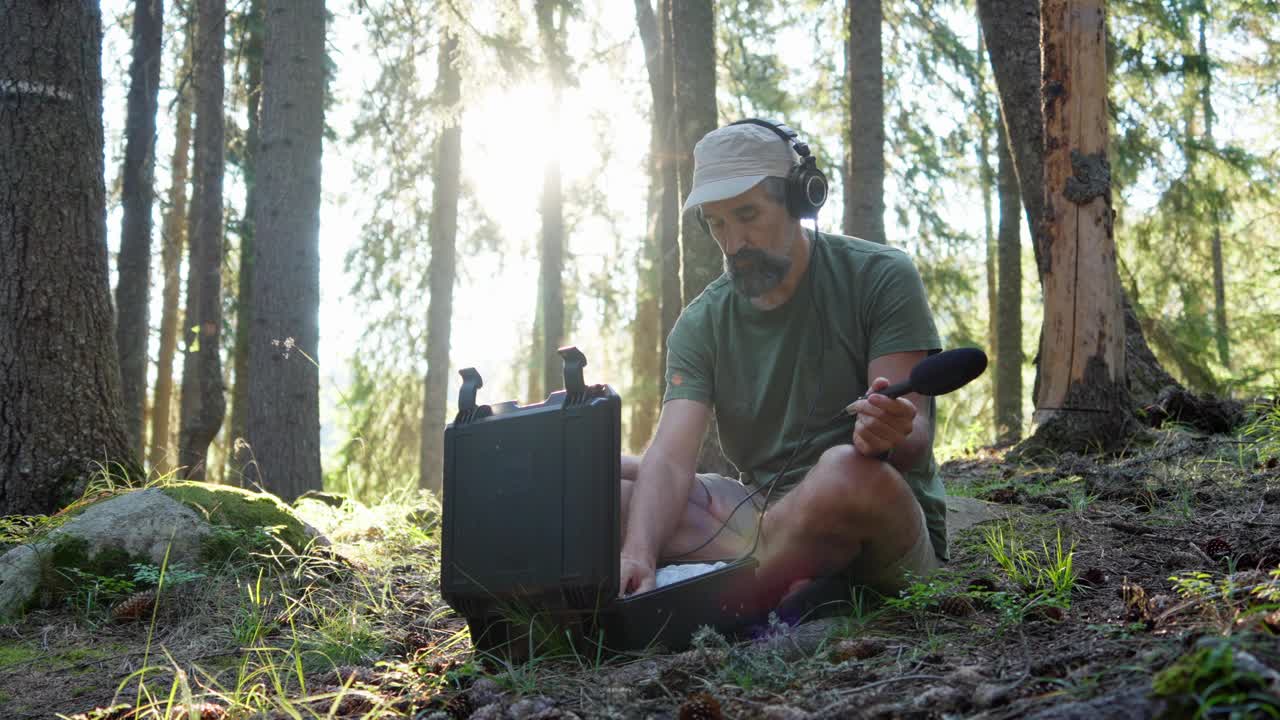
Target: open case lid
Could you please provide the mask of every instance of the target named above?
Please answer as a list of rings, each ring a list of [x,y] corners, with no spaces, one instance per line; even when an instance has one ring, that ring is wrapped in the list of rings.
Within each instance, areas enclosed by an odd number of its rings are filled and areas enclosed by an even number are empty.
[[[618,593],[620,541],[620,398],[609,386],[587,386],[582,378],[587,359],[576,347],[561,348],[566,389],[551,394],[544,402],[524,407],[513,401],[491,406],[477,404],[477,392],[484,382],[474,368],[463,369],[457,417],[445,430],[445,450],[441,585],[446,600],[464,614],[486,613],[508,602],[533,602],[549,608],[588,609],[610,602]]]

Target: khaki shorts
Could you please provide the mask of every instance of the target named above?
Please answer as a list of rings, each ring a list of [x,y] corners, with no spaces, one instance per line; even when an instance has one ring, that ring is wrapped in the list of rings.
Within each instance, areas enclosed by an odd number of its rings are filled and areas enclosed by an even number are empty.
[[[849,584],[866,586],[885,596],[895,596],[910,584],[909,576],[919,579],[942,566],[935,552],[922,506],[916,501],[915,506],[918,513],[921,530],[914,545],[897,561],[877,570],[872,571],[849,569],[845,571]],[[712,473],[700,473],[695,476],[704,492],[706,502],[731,503],[729,507],[737,505],[750,490],[735,479]],[[726,528],[753,543],[757,532],[767,490],[763,490],[740,504],[729,518]],[[769,502],[776,503],[778,499],[777,493]],[[691,498],[695,502],[701,502],[704,498]]]

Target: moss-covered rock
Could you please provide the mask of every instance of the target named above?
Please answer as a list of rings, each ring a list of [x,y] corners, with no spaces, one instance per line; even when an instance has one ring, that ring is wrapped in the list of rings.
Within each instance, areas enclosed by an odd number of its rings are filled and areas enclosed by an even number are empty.
[[[194,482],[179,482],[162,487],[160,491],[202,515],[209,524],[251,533],[260,529],[267,529],[296,552],[302,552],[319,534],[298,518],[288,506],[274,495],[250,491],[233,487]]]
[[[254,550],[279,550],[281,543],[293,552],[302,552],[312,541],[327,545],[327,540],[292,513],[289,507],[272,495],[205,483],[181,482],[165,486],[131,490],[87,504],[55,528],[0,557],[0,619],[20,614],[39,601],[52,601],[73,591],[75,583],[81,578],[131,578],[134,564],[181,563],[188,566],[219,562],[239,556],[247,559]]]

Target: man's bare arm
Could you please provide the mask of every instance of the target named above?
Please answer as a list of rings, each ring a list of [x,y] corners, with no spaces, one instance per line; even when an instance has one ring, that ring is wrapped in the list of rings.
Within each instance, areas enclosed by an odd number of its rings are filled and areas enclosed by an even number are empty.
[[[642,458],[630,502],[626,536],[623,540],[622,557],[622,593],[642,592],[652,587],[652,575],[663,546],[676,531],[685,510],[693,480],[698,452],[710,419],[710,409],[702,403],[685,399],[673,399],[664,404],[654,439]]]
[[[931,403],[927,397],[912,393],[895,400],[881,395],[862,402],[861,412],[886,424],[892,423],[896,412],[905,410],[900,403],[904,400],[910,404],[914,412],[909,426],[900,428],[906,435],[894,443],[894,432],[886,426],[882,431],[879,422],[870,428],[872,432],[864,433],[874,447],[858,448],[866,454],[877,454],[891,446],[893,450],[890,462],[895,468],[904,473],[911,469],[922,456],[928,452],[932,442],[929,431]],[[907,380],[912,369],[928,355],[924,350],[889,354],[873,359],[869,364],[867,377],[873,380],[883,377],[891,384]],[[875,394],[874,386],[868,393]]]

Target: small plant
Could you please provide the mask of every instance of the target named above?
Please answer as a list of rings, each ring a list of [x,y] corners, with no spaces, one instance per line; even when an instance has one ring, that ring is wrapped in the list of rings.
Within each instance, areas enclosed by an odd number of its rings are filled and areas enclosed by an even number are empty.
[[[198,570],[190,569],[179,563],[173,563],[164,571],[164,584],[168,589],[206,578],[206,574]],[[135,570],[132,581],[136,587],[155,587],[159,585],[161,578],[161,568],[157,565],[146,563],[134,563],[129,566]]]
[[[1280,458],[1280,402],[1272,402],[1253,408],[1255,415],[1240,431],[1240,435],[1244,439],[1253,441],[1253,447],[1257,463],[1266,465]]]
[[[1056,535],[1055,545],[1051,550],[1046,542],[1042,542],[1042,553],[1038,554],[1024,547],[1021,541],[1011,530],[1006,536],[1005,527],[998,525],[985,530],[984,537],[986,546],[992,557],[1003,570],[1011,581],[1031,597],[1044,595],[1063,608],[1069,608],[1071,594],[1074,589],[1077,574],[1073,563],[1075,544],[1064,550],[1060,529]]]
[[[72,567],[61,567],[56,570],[71,584],[71,591],[67,597],[68,604],[73,608],[85,614],[91,613],[135,591],[134,581],[117,576],[103,576]]]

